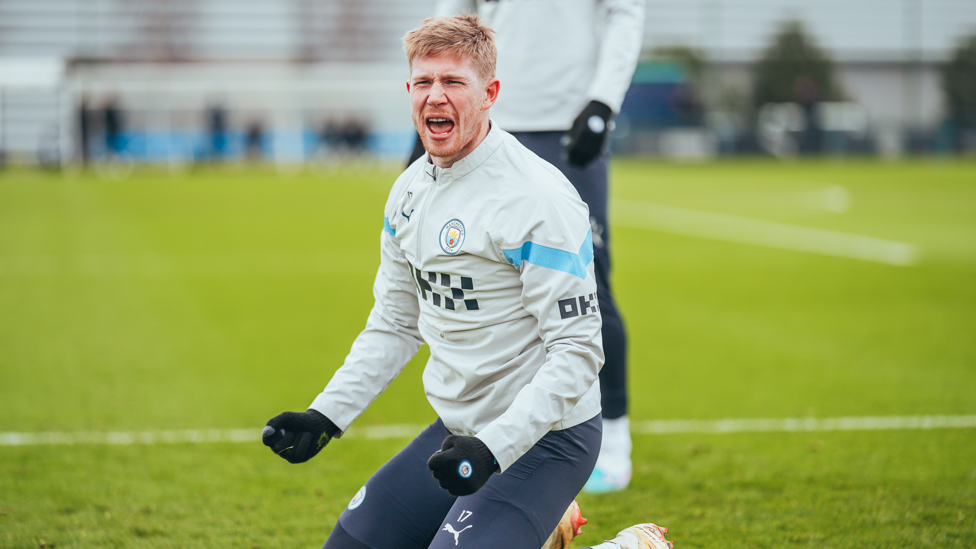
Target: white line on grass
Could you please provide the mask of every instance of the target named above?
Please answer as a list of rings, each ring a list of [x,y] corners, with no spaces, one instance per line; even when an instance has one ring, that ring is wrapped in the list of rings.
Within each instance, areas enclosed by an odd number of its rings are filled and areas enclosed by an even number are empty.
[[[36,433],[0,432],[0,446],[39,445],[49,444],[60,445],[85,444],[100,444],[117,445],[226,442],[255,442],[261,440],[261,429],[211,429],[207,430],[182,430],[123,432],[93,432],[89,431],[71,432],[42,432]],[[421,432],[427,425],[379,425],[381,426],[353,427],[342,438],[380,439],[412,438]]]
[[[32,278],[66,276],[93,277],[160,277],[185,276],[256,276],[325,275],[354,272],[375,272],[376,253],[371,250],[310,250],[312,251],[229,253],[195,253],[173,254],[148,253],[136,254],[89,254],[67,255],[42,254],[30,255],[0,255],[0,277]]]
[[[694,420],[667,420],[634,422],[631,429],[634,433],[653,434],[684,433],[780,432],[813,431],[905,430],[918,429],[926,430],[933,429],[976,428],[976,415],[958,415],[954,416],[893,416],[825,418],[821,419],[810,418],[800,419],[791,418],[779,419],[727,419],[714,421]]]
[[[631,429],[634,434],[665,434],[765,432],[834,431],[939,429],[976,428],[976,415],[955,415],[951,416],[898,416],[783,419],[666,420],[632,422]],[[80,432],[0,433],[0,446],[99,444],[115,445],[228,442],[258,442],[261,436],[261,429],[200,430],[124,432]],[[344,438],[368,439],[384,439],[413,438],[427,426],[402,424],[351,428]]]
[[[857,259],[901,266],[913,265],[917,259],[917,248],[912,244],[822,229],[649,203],[614,199],[612,216],[616,224],[629,227],[689,236]]]

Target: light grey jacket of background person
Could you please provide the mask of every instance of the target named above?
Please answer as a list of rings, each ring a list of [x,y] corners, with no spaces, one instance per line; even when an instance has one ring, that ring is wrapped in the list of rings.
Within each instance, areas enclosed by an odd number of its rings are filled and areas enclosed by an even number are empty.
[[[492,109],[492,120],[507,131],[566,131],[590,100],[599,100],[618,114],[641,52],[645,17],[645,0],[439,0],[435,15],[454,15],[464,11],[480,14],[496,32],[498,55],[496,76],[501,83],[499,97]]]
[[[374,284],[375,303],[363,332],[357,337],[346,360],[311,406],[344,430],[368,407],[426,342],[431,352],[423,377],[428,401],[453,434],[477,437],[487,445],[504,471],[549,431],[569,428],[595,417],[601,410],[598,374],[604,360],[600,319],[592,259],[592,238],[587,207],[563,175],[494,125],[482,144],[447,170],[433,166],[425,155],[409,166],[394,184],[385,207],[384,231],[381,236],[381,262]]]

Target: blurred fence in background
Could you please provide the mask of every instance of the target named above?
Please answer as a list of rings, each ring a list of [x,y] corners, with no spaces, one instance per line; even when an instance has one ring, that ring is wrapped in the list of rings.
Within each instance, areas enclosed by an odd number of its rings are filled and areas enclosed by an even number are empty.
[[[288,164],[358,155],[405,159],[414,137],[403,83],[408,74],[400,46],[401,35],[433,12],[434,1],[362,0],[283,0],[279,2],[213,0],[0,0],[0,152],[7,161],[50,164],[115,157],[135,161],[182,163],[211,160],[266,159]],[[798,0],[648,0],[644,55],[614,132],[613,147],[620,152],[697,159],[723,154],[899,154],[976,150],[976,127],[949,117],[942,67],[965,37],[976,34],[976,3],[971,0],[824,0],[815,4]],[[820,76],[783,71],[785,97],[762,104],[762,67],[791,64],[789,56],[776,58],[776,45],[792,39],[802,40],[831,77],[830,94]]]

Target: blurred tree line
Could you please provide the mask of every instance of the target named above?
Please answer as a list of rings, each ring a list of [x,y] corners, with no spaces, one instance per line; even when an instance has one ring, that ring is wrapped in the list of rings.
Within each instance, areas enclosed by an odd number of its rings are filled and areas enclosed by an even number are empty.
[[[784,103],[793,102],[808,105],[823,101],[834,101],[843,99],[843,94],[835,72],[835,65],[828,55],[805,30],[800,22],[792,21],[783,25],[770,44],[762,53],[754,68],[753,105],[758,108],[767,103]]]

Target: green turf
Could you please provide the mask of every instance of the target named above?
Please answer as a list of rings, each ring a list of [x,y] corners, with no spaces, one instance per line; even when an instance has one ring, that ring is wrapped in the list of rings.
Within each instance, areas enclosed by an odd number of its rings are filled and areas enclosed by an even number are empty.
[[[282,409],[304,409],[338,366],[369,311],[384,197],[396,171],[379,170],[281,176],[267,167],[197,168],[174,177],[166,170],[141,169],[123,182],[105,182],[92,175],[0,170],[0,432],[258,427]],[[910,242],[921,250],[919,265],[903,267],[614,227],[614,283],[631,337],[631,407],[634,420],[976,413],[976,163],[959,161],[781,163],[742,161],[690,166],[618,159],[613,168],[613,196]],[[580,497],[591,524],[582,540],[597,543],[625,525],[650,520],[669,526],[680,547],[976,547],[976,432],[955,431],[636,436],[634,486],[623,494]],[[257,444],[0,447],[0,548],[59,547],[319,547],[342,508],[372,471],[406,442],[343,439],[305,466],[290,466]],[[362,418],[360,424],[424,423],[434,417],[421,395],[422,354]],[[830,185],[846,188],[850,210],[823,208],[819,198]]]

